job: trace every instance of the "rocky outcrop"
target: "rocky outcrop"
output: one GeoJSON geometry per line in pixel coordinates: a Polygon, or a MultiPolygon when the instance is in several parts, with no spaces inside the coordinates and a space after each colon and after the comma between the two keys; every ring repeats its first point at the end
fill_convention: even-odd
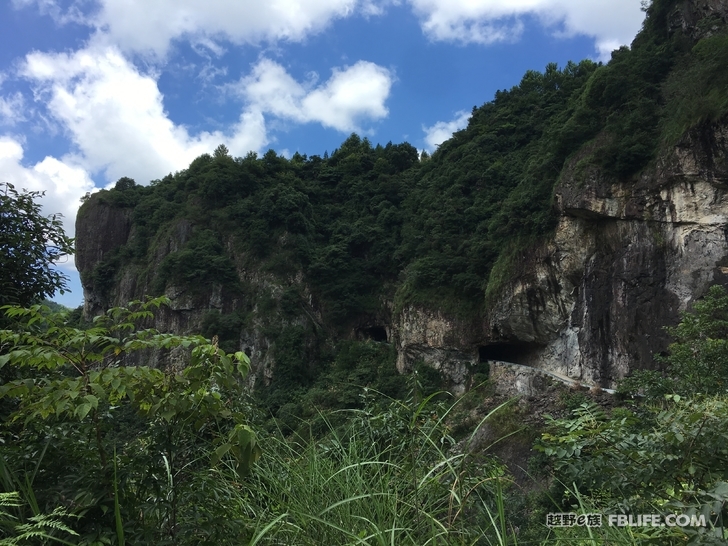
{"type": "MultiPolygon", "coordinates": [[[[170,304],[155,311],[152,327],[160,331],[181,334],[198,334],[205,331],[205,325],[216,317],[234,321],[235,326],[226,326],[227,332],[237,327],[230,340],[237,350],[243,350],[251,360],[252,373],[247,377],[249,386],[270,384],[274,373],[275,337],[285,328],[293,326],[308,331],[320,329],[323,321],[300,271],[284,276],[266,271],[266,265],[235,251],[235,244],[231,238],[223,242],[234,265],[239,283],[232,287],[214,283],[208,285],[183,287],[157,282],[163,264],[170,255],[184,250],[198,228],[187,218],[178,218],[157,233],[147,242],[148,252],[144,262],[125,258],[130,248],[138,244],[138,234],[130,221],[132,208],[115,207],[94,195],[82,208],[76,222],[77,242],[77,263],[80,271],[85,300],[84,313],[87,318],[91,318],[114,306],[125,306],[129,302],[160,294],[160,285],[166,285],[163,292],[170,304]],[[297,314],[281,316],[280,303],[286,292],[294,288],[299,299],[296,303],[297,314]],[[109,279],[110,291],[103,293],[98,278],[100,270],[109,279]]],[[[127,362],[131,365],[175,366],[188,355],[179,352],[149,351],[132,354],[127,362]]],[[[211,336],[217,332],[208,328],[207,335],[211,336]]],[[[380,319],[376,324],[389,324],[380,319]]]]}
{"type": "Polygon", "coordinates": [[[130,210],[121,208],[115,207],[99,199],[98,195],[91,195],[88,202],[82,207],[76,221],[76,244],[75,263],[81,275],[81,281],[84,288],[84,313],[88,316],[93,316],[104,310],[104,302],[99,290],[94,290],[94,284],[93,273],[97,266],[102,263],[109,255],[127,242],[130,236],[131,226],[130,210]]]}
{"type": "MultiPolygon", "coordinates": [[[[570,158],[554,191],[559,220],[554,233],[544,242],[499,261],[498,281],[489,287],[486,308],[477,316],[459,316],[434,307],[408,303],[395,311],[394,301],[382,301],[369,317],[350,317],[349,336],[393,343],[397,350],[397,368],[404,373],[420,361],[442,372],[454,392],[463,392],[480,365],[493,360],[525,365],[591,385],[610,387],[632,369],[654,367],[653,355],[665,351],[670,341],[664,327],[677,324],[681,314],[714,283],[728,284],[728,119],[718,123],[701,125],[691,130],[674,146],[663,150],[637,179],[617,180],[607,177],[592,158],[599,153],[599,139],[570,158]]],[[[332,341],[324,325],[326,312],[315,303],[302,272],[287,264],[286,274],[272,274],[270,269],[235,253],[233,241],[227,240],[225,253],[234,261],[241,288],[232,290],[216,285],[184,290],[163,281],[171,306],[157,316],[157,329],[182,333],[200,331],[206,312],[246,316],[237,343],[250,355],[257,379],[269,383],[274,373],[274,331],[291,325],[332,341]],[[295,287],[293,315],[283,311],[283,299],[295,287]],[[268,320],[274,307],[279,316],[275,325],[268,320]]],[[[155,292],[155,275],[167,256],[184,248],[196,228],[182,218],[156,232],[144,265],[125,264],[118,250],[136,239],[128,208],[109,206],[96,194],[81,210],[77,223],[77,264],[81,272],[87,316],[155,292]],[[111,278],[113,293],[103,293],[111,278]]],[[[674,3],[655,21],[696,41],[728,25],[728,0],[693,0],[674,3]]],[[[283,235],[278,246],[283,249],[287,243],[283,235]]]]}
{"type": "Polygon", "coordinates": [[[417,306],[408,305],[400,312],[394,329],[394,338],[397,349],[397,368],[400,373],[410,372],[416,362],[421,362],[437,370],[448,380],[450,389],[457,394],[461,394],[465,391],[472,367],[477,360],[477,347],[473,347],[472,332],[472,325],[466,320],[449,317],[441,311],[430,311],[417,306]]]}
{"type": "MultiPolygon", "coordinates": [[[[554,234],[545,242],[513,257],[508,277],[481,316],[455,317],[444,311],[410,304],[393,313],[391,302],[383,302],[381,315],[361,318],[350,335],[394,343],[397,349],[397,368],[404,373],[420,361],[440,371],[456,394],[464,391],[481,362],[503,360],[560,374],[589,385],[610,387],[632,369],[653,367],[653,355],[665,350],[670,341],[663,327],[676,324],[681,314],[714,283],[728,283],[728,122],[698,127],[662,155],[637,180],[623,181],[609,179],[589,162],[591,149],[584,149],[565,167],[555,193],[560,219],[554,234]]],[[[239,347],[251,356],[258,381],[269,382],[274,372],[269,311],[261,308],[266,298],[277,302],[291,286],[300,286],[300,316],[286,319],[311,330],[321,329],[324,321],[299,271],[290,279],[279,278],[237,256],[234,261],[244,290],[232,293],[215,284],[201,291],[186,291],[172,285],[165,288],[172,305],[158,314],[156,327],[163,331],[200,332],[205,314],[214,311],[224,314],[242,312],[250,318],[240,330],[239,347]]],[[[87,314],[94,315],[108,305],[120,305],[153,292],[154,273],[168,255],[182,249],[195,229],[188,220],[180,219],[155,237],[152,262],[142,270],[128,264],[117,264],[112,300],[103,301],[96,287],[98,270],[116,250],[134,238],[129,209],[111,207],[94,197],[83,209],[77,223],[77,261],[85,291],[87,314]]]]}
{"type": "Polygon", "coordinates": [[[588,166],[586,159],[591,152],[587,148],[569,162],[556,189],[556,202],[561,218],[552,239],[515,257],[511,276],[485,314],[467,324],[425,309],[408,308],[402,313],[396,334],[400,369],[406,369],[413,360],[420,359],[443,371],[454,384],[463,385],[467,370],[482,360],[504,360],[555,372],[590,385],[609,387],[633,369],[653,367],[653,355],[665,350],[670,340],[663,328],[677,323],[681,314],[714,283],[728,284],[728,123],[701,126],[690,132],[636,181],[618,181],[605,178],[597,168],[588,166]]]}
{"type": "Polygon", "coordinates": [[[709,36],[722,27],[728,22],[728,0],[694,0],[690,2],[680,2],[669,15],[669,27],[671,31],[681,30],[683,34],[692,38],[696,42],[700,39],[709,36]]]}

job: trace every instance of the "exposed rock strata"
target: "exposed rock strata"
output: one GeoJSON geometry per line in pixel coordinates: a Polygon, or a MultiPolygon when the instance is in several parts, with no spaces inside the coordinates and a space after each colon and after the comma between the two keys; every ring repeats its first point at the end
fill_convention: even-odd
{"type": "Polygon", "coordinates": [[[484,317],[467,325],[428,310],[407,308],[400,318],[397,336],[401,370],[419,358],[448,374],[454,383],[462,384],[466,369],[474,365],[491,346],[510,347],[511,361],[553,371],[590,384],[608,387],[632,369],[653,366],[653,354],[666,350],[669,340],[663,327],[676,324],[680,314],[713,283],[728,284],[728,123],[694,129],[636,181],[623,182],[605,179],[598,169],[582,166],[589,149],[569,162],[556,189],[556,201],[561,217],[554,235],[548,242],[519,256],[511,278],[484,317]]]}
{"type": "Polygon", "coordinates": [[[84,289],[84,311],[87,316],[93,316],[104,310],[104,303],[98,290],[94,290],[92,275],[95,267],[105,259],[112,252],[127,242],[131,229],[131,222],[129,210],[114,207],[98,200],[96,196],[91,196],[88,205],[83,208],[83,215],[79,214],[76,223],[76,244],[75,263],[81,275],[81,279],[84,289]]]}
{"type": "MultiPolygon", "coordinates": [[[[504,360],[556,372],[589,384],[608,387],[632,369],[653,366],[652,355],[665,350],[669,342],[663,326],[676,324],[680,314],[713,283],[728,283],[728,123],[695,128],[635,181],[610,180],[588,163],[589,148],[569,162],[555,191],[560,221],[550,240],[516,257],[511,279],[504,284],[483,316],[467,319],[453,317],[442,311],[409,305],[392,315],[392,302],[383,302],[381,316],[363,317],[350,335],[362,337],[382,336],[396,345],[398,370],[405,372],[420,360],[446,375],[454,392],[462,392],[479,361],[504,360]]],[[[94,268],[133,236],[128,209],[117,209],[100,202],[87,206],[77,223],[77,263],[82,275],[88,316],[99,313],[107,304],[118,305],[152,292],[151,275],[123,266],[116,278],[112,298],[106,302],[94,287],[94,268]]],[[[270,340],[265,334],[265,317],[245,294],[232,294],[215,285],[192,294],[172,286],[165,290],[173,305],[159,314],[155,326],[163,331],[185,332],[200,331],[203,315],[213,309],[225,313],[243,309],[253,318],[240,332],[240,347],[250,355],[259,380],[270,382],[274,367],[270,340]]],[[[288,285],[303,287],[305,313],[297,320],[312,330],[322,327],[322,316],[300,276],[286,280],[250,267],[241,256],[235,258],[239,277],[248,290],[279,298],[288,285]]],[[[156,254],[147,270],[154,271],[168,254],[182,248],[194,229],[187,220],[179,220],[155,241],[156,254]]]]}

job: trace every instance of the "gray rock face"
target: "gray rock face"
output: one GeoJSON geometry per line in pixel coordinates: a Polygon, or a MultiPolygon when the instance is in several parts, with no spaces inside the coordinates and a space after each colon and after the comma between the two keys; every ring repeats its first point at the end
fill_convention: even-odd
{"type": "Polygon", "coordinates": [[[670,13],[669,24],[671,30],[681,29],[684,34],[691,37],[695,41],[712,34],[721,27],[720,22],[724,23],[728,21],[728,0],[694,0],[690,2],[682,2],[670,13]]]}
{"type": "MultiPolygon", "coordinates": [[[[567,376],[588,385],[611,386],[632,369],[653,367],[653,354],[664,351],[670,342],[663,327],[676,324],[681,314],[714,283],[728,284],[728,123],[695,128],[636,181],[609,180],[596,168],[579,166],[589,150],[569,162],[555,191],[560,220],[550,240],[516,257],[509,280],[505,282],[482,316],[458,319],[440,310],[409,305],[392,315],[392,302],[382,302],[383,315],[363,322],[351,336],[376,330],[397,346],[397,368],[404,373],[420,360],[443,373],[455,393],[463,392],[480,360],[501,360],[531,366],[567,376]]],[[[91,201],[77,221],[77,263],[82,275],[87,316],[101,312],[105,305],[121,305],[150,293],[152,279],[127,265],[118,272],[111,301],[102,301],[93,284],[93,268],[133,236],[129,211],[91,201]]],[[[250,306],[247,296],[225,294],[219,285],[191,294],[172,286],[165,291],[172,305],[158,314],[155,326],[162,331],[199,332],[205,313],[214,310],[227,313],[244,308],[253,318],[240,332],[240,348],[251,356],[257,380],[268,383],[275,372],[270,340],[266,336],[265,314],[250,306]]],[[[238,275],[249,290],[279,298],[288,285],[306,286],[300,273],[287,281],[245,265],[242,257],[237,258],[238,275]]],[[[180,220],[159,236],[149,272],[158,267],[169,253],[182,249],[194,229],[187,220],[180,220]]],[[[306,314],[301,319],[317,326],[323,322],[320,310],[315,309],[309,293],[306,314]]]]}
{"type": "Polygon", "coordinates": [[[653,367],[653,355],[665,350],[670,341],[663,328],[677,323],[681,314],[714,283],[728,284],[728,123],[694,129],[637,181],[625,182],[606,179],[598,170],[578,168],[582,157],[574,157],[563,173],[555,195],[561,218],[551,240],[518,256],[512,275],[484,316],[467,325],[428,310],[409,308],[403,311],[395,337],[398,341],[400,370],[416,359],[421,359],[446,373],[454,384],[463,385],[463,371],[477,362],[478,357],[519,363],[562,374],[590,385],[609,387],[633,369],[653,367]]]}
{"type": "MultiPolygon", "coordinates": [[[[199,334],[202,330],[206,315],[213,311],[226,316],[237,311],[250,316],[250,321],[241,328],[238,341],[238,350],[244,351],[251,359],[252,373],[247,377],[251,387],[258,381],[268,385],[274,374],[273,343],[270,338],[269,309],[259,309],[260,295],[266,293],[271,300],[279,300],[286,289],[292,285],[303,286],[303,295],[307,300],[304,316],[289,320],[285,324],[302,326],[306,323],[322,323],[320,313],[312,304],[310,293],[303,283],[303,276],[299,271],[294,278],[283,279],[246,263],[245,256],[233,254],[231,241],[227,241],[228,249],[233,256],[238,276],[245,290],[230,292],[217,283],[187,291],[180,287],[168,285],[163,293],[171,303],[155,312],[153,327],[160,331],[181,334],[199,334]]],[[[109,273],[113,278],[113,286],[108,294],[102,294],[94,281],[94,270],[118,249],[134,239],[135,233],[130,220],[132,209],[111,207],[96,196],[92,196],[90,202],[84,205],[76,223],[76,262],[80,272],[85,299],[84,314],[88,319],[102,313],[110,306],[125,306],[130,301],[143,299],[148,295],[157,295],[154,280],[165,258],[174,252],[183,251],[195,228],[188,219],[179,219],[155,236],[152,255],[146,268],[123,262],[117,264],[118,269],[109,273]]],[[[134,353],[127,364],[173,365],[185,356],[178,352],[163,356],[159,351],[134,353]]]]}
{"type": "Polygon", "coordinates": [[[89,201],[80,212],[76,222],[76,248],[75,259],[76,265],[81,275],[81,281],[84,288],[84,313],[88,316],[93,316],[103,311],[104,307],[100,294],[93,289],[92,275],[95,267],[105,259],[108,254],[127,242],[131,229],[130,210],[113,207],[99,200],[98,196],[92,195],[89,201]]]}
{"type": "Polygon", "coordinates": [[[400,373],[409,372],[418,360],[439,371],[449,381],[451,390],[457,394],[462,394],[465,390],[469,377],[471,368],[477,360],[477,347],[473,347],[472,336],[468,334],[472,326],[462,320],[448,317],[440,311],[431,311],[412,306],[406,306],[399,315],[396,325],[393,329],[395,343],[397,348],[397,368],[400,373]]]}

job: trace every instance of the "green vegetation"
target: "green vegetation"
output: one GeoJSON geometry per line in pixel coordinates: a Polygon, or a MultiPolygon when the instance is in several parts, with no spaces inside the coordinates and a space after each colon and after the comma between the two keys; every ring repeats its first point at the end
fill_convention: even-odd
{"type": "MultiPolygon", "coordinates": [[[[523,493],[503,462],[486,450],[469,448],[481,429],[488,428],[490,446],[514,441],[527,450],[535,435],[520,405],[508,400],[465,429],[461,421],[477,406],[469,395],[453,403],[436,392],[427,396],[415,373],[405,380],[405,391],[398,400],[369,389],[330,385],[331,395],[304,393],[323,402],[312,417],[291,412],[293,426],[274,428],[241,392],[240,378],[248,369],[244,353],[231,356],[197,336],[175,336],[137,327],[162,300],[111,310],[83,330],[67,324],[68,313],[53,314],[41,306],[6,308],[16,328],[0,332],[0,365],[17,370],[23,376],[0,387],[5,423],[0,433],[0,544],[59,543],[79,545],[130,544],[443,544],[639,544],[722,543],[727,537],[728,485],[725,462],[728,457],[728,403],[725,392],[710,397],[669,395],[656,404],[636,404],[605,410],[584,396],[564,395],[563,405],[574,408],[569,417],[547,420],[532,467],[550,487],[523,493]],[[682,514],[705,517],[705,527],[589,528],[546,528],[545,515],[554,512],[617,514],[682,514]],[[169,351],[164,369],[124,364],[133,355],[155,358],[149,351],[169,351]],[[349,410],[328,409],[325,404],[357,406],[349,410]]],[[[355,377],[362,382],[373,379],[389,347],[371,342],[350,342],[341,349],[329,373],[332,381],[355,377]]],[[[702,326],[717,333],[723,320],[715,315],[702,326]]],[[[702,368],[699,360],[683,362],[688,375],[702,368]]],[[[695,319],[688,314],[677,330],[691,327],[695,319]]]]}
{"type": "Polygon", "coordinates": [[[723,31],[698,42],[693,48],[691,54],[682,58],[677,69],[672,72],[665,83],[664,92],[669,102],[666,109],[667,115],[662,122],[662,131],[664,140],[670,144],[674,143],[690,128],[700,124],[718,121],[728,113],[728,95],[725,91],[728,81],[728,76],[724,68],[728,62],[728,35],[723,31]]]}
{"type": "MultiPolygon", "coordinates": [[[[17,377],[0,386],[3,420],[0,482],[6,493],[21,493],[25,502],[13,506],[18,524],[48,522],[37,518],[46,512],[52,519],[67,513],[75,518],[69,523],[79,537],[74,544],[101,544],[113,534],[134,544],[174,542],[180,533],[199,541],[199,523],[213,516],[208,508],[216,489],[205,491],[214,481],[214,466],[221,462],[236,476],[244,476],[260,453],[255,434],[248,426],[239,378],[248,372],[248,359],[242,351],[230,356],[200,336],[176,336],[140,326],[163,301],[155,300],[110,310],[82,330],[68,323],[68,313],[53,314],[44,306],[4,308],[13,328],[0,331],[0,368],[12,369],[17,377]],[[172,364],[167,370],[126,364],[133,355],[151,358],[150,351],[169,351],[172,364]]],[[[206,532],[218,536],[241,529],[237,521],[227,521],[226,507],[215,507],[218,524],[206,532]]],[[[63,531],[63,525],[50,530],[63,531]]]]}
{"type": "MultiPolygon", "coordinates": [[[[469,427],[462,427],[463,417],[474,409],[472,395],[450,403],[438,392],[427,393],[433,385],[424,370],[404,378],[392,372],[393,347],[373,341],[344,341],[331,354],[331,363],[290,401],[280,406],[272,424],[244,395],[241,379],[248,371],[248,358],[242,351],[229,356],[218,345],[218,339],[163,334],[146,326],[164,298],[113,309],[82,326],[66,309],[53,313],[45,306],[4,306],[9,328],[0,331],[0,366],[6,378],[0,389],[3,424],[0,437],[0,544],[68,544],[82,546],[110,544],[336,544],[473,545],[605,543],[718,544],[725,541],[728,510],[728,434],[725,430],[728,408],[723,381],[728,299],[725,289],[714,288],[675,329],[668,376],[687,378],[689,398],[670,393],[658,403],[604,410],[583,396],[563,395],[562,404],[573,409],[570,417],[550,420],[535,447],[541,452],[529,464],[550,487],[522,493],[505,464],[488,450],[504,441],[527,450],[536,435],[520,404],[502,403],[469,427]],[[704,518],[704,527],[545,527],[545,516],[552,512],[616,514],[672,513],[704,518]],[[705,372],[718,387],[716,395],[699,395],[705,372]],[[471,448],[481,430],[489,431],[485,450],[471,448]],[[135,365],[133,360],[158,361],[158,367],[135,365]],[[385,396],[370,385],[392,393],[385,396]]],[[[282,381],[298,385],[306,380],[306,332],[295,326],[284,329],[276,340],[282,381]]],[[[210,312],[205,319],[206,328],[233,333],[245,317],[210,312]]],[[[293,289],[275,305],[295,309],[300,302],[293,289]]],[[[490,387],[481,385],[475,392],[486,393],[490,387]]]]}
{"type": "Polygon", "coordinates": [[[667,329],[675,339],[666,356],[656,356],[657,360],[667,365],[664,372],[638,371],[621,383],[620,389],[625,395],[640,393],[639,403],[631,402],[608,413],[589,400],[570,400],[579,404],[567,419],[551,419],[537,447],[549,457],[551,468],[564,486],[557,489],[556,499],[564,511],[573,510],[578,500],[587,502],[593,511],[604,513],[659,514],[673,513],[705,517],[706,527],[681,530],[667,527],[643,529],[637,539],[680,544],[687,536],[695,544],[722,544],[728,537],[728,432],[724,429],[728,415],[728,292],[722,287],[714,285],[703,299],[695,304],[694,311],[684,313],[680,325],[667,329]]]}
{"type": "Polygon", "coordinates": [[[102,298],[113,296],[121,264],[137,273],[137,285],[158,293],[173,287],[207,303],[213,292],[221,305],[206,304],[198,336],[165,335],[151,328],[153,310],[169,302],[162,297],[113,308],[86,324],[76,312],[36,304],[65,285],[47,266],[70,245],[55,217],[40,217],[34,195],[6,186],[0,215],[3,225],[2,303],[6,303],[0,339],[0,544],[145,545],[310,545],[723,544],[728,512],[728,292],[714,287],[670,332],[676,341],[658,361],[665,370],[636,373],[622,384],[623,404],[601,407],[585,392],[570,391],[554,396],[560,414],[539,425],[529,413],[530,401],[498,401],[483,367],[471,370],[476,388],[456,401],[439,390],[439,373],[421,364],[407,377],[395,371],[396,352],[380,322],[413,302],[468,317],[480,313],[554,224],[551,193],[565,167],[575,161],[629,182],[651,163],[662,145],[675,143],[687,129],[722,118],[728,110],[725,88],[728,41],[722,28],[695,44],[666,25],[674,0],[650,3],[646,25],[631,47],[617,50],[607,66],[585,61],[526,74],[520,83],[474,111],[470,124],[429,157],[406,144],[380,146],[352,134],[330,157],[230,156],[224,145],[192,162],[189,168],[143,187],[124,177],[110,190],[88,196],[80,215],[102,202],[130,214],[133,237],[87,274],[102,298]],[[616,514],[682,514],[705,517],[706,527],[546,527],[546,514],[553,512],[616,514]],[[253,332],[266,340],[276,371],[251,400],[242,384],[250,361],[239,345],[253,332]],[[534,480],[518,477],[501,446],[533,456],[525,463],[534,480]]]}
{"type": "Polygon", "coordinates": [[[62,227],[61,218],[58,214],[46,217],[41,214],[41,205],[35,201],[43,194],[39,192],[17,191],[12,184],[0,183],[0,304],[5,305],[10,304],[29,305],[66,289],[67,278],[52,267],[53,263],[68,254],[73,254],[73,240],[66,236],[62,227]]]}
{"type": "MultiPolygon", "coordinates": [[[[236,272],[248,268],[262,269],[285,281],[301,273],[328,328],[337,330],[349,328],[359,317],[379,311],[383,300],[395,301],[398,309],[411,302],[464,315],[478,314],[514,271],[516,251],[526,250],[550,233],[556,222],[552,200],[553,189],[565,167],[577,157],[582,168],[592,164],[608,177],[632,180],[655,158],[662,144],[670,144],[692,127],[722,118],[728,111],[725,69],[728,47],[725,29],[712,32],[695,44],[678,30],[668,31],[668,14],[676,7],[673,0],[651,2],[643,29],[631,45],[615,51],[607,65],[584,61],[560,68],[550,63],[543,72],[529,71],[517,86],[496,93],[494,100],[474,109],[468,126],[439,147],[433,155],[420,158],[416,149],[407,143],[376,146],[354,134],[328,157],[295,155],[287,160],[271,150],[261,157],[253,154],[233,159],[223,145],[193,161],[188,168],[143,187],[124,177],[113,190],[92,195],[84,207],[100,202],[131,209],[135,235],[106,269],[115,271],[120,263],[137,263],[141,285],[158,294],[171,285],[194,292],[215,283],[232,292],[239,291],[236,272]],[[154,262],[171,237],[175,243],[160,265],[154,262]]],[[[579,169],[568,169],[577,178],[579,169]]]]}

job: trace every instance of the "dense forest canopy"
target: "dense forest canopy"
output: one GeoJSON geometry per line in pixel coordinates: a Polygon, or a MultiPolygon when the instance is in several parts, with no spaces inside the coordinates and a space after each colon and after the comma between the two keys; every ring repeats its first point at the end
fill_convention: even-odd
{"type": "Polygon", "coordinates": [[[143,187],[123,177],[114,188],[93,198],[121,207],[133,207],[134,239],[96,268],[93,281],[97,293],[110,289],[119,261],[149,264],[156,237],[181,217],[193,222],[194,233],[183,250],[170,254],[148,282],[160,293],[169,285],[193,288],[219,282],[230,290],[239,289],[231,257],[233,252],[267,263],[270,270],[284,273],[301,269],[331,324],[342,325],[360,314],[375,311],[383,295],[400,303],[417,302],[467,313],[481,310],[487,293],[496,291],[500,275],[490,275],[496,261],[507,262],[510,254],[549,234],[556,222],[551,195],[566,162],[582,149],[590,151],[581,162],[599,167],[605,176],[628,181],[653,160],[661,143],[671,143],[691,125],[720,118],[728,109],[724,94],[728,41],[724,32],[715,33],[695,44],[680,32],[669,32],[668,15],[677,3],[665,0],[650,4],[644,28],[631,46],[617,49],[606,66],[589,60],[527,72],[517,86],[497,92],[493,100],[473,109],[469,124],[429,156],[407,143],[379,145],[352,133],[332,154],[283,157],[270,150],[260,158],[254,153],[233,159],[223,145],[193,161],[188,168],[143,187]]]}
{"type": "MultiPolygon", "coordinates": [[[[158,296],[170,289],[204,300],[213,286],[221,287],[222,301],[237,301],[235,309],[211,310],[203,319],[203,335],[219,335],[224,349],[238,350],[241,332],[257,321],[275,360],[276,372],[268,391],[268,409],[277,415],[286,407],[296,416],[307,407],[293,392],[313,386],[338,359],[330,344],[365,323],[383,322],[410,303],[471,319],[485,312],[512,275],[521,255],[551,236],[558,221],[553,192],[565,175],[578,187],[578,177],[596,172],[607,181],[633,182],[691,127],[720,119],[728,113],[725,85],[728,81],[728,36],[721,22],[709,18],[699,24],[699,37],[682,31],[671,19],[685,7],[673,0],[651,2],[644,25],[631,46],[615,50],[608,64],[584,61],[527,72],[517,86],[496,92],[494,99],[473,110],[467,127],[442,144],[431,156],[406,143],[380,145],[353,133],[331,154],[283,157],[272,151],[232,158],[224,144],[194,160],[188,168],[142,186],[129,178],[121,178],[114,189],[93,194],[79,212],[80,223],[91,208],[103,203],[127,212],[132,225],[129,240],[90,269],[82,270],[83,281],[101,307],[126,303],[113,298],[122,275],[133,278],[142,295],[158,296]],[[251,276],[275,278],[283,293],[263,293],[251,276]],[[169,241],[182,231],[186,234],[168,252],[169,241]]],[[[322,388],[340,376],[333,372],[322,388]]]]}

